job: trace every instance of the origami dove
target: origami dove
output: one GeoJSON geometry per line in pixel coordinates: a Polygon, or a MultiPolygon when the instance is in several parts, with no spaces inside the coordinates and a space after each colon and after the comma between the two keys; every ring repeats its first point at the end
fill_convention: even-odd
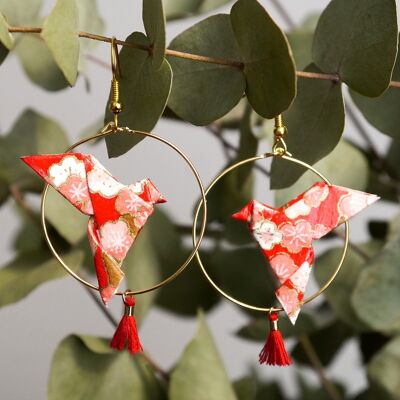
{"type": "Polygon", "coordinates": [[[323,237],[339,225],[379,199],[378,196],[342,187],[327,184],[323,182],[317,182],[313,186],[293,200],[277,209],[253,200],[240,211],[232,216],[236,219],[247,221],[250,230],[262,249],[281,285],[275,292],[278,299],[294,325],[299,313],[314,259],[314,251],[312,245],[312,241],[323,237]]]}
{"type": "Polygon", "coordinates": [[[92,155],[77,153],[64,153],[26,156],[21,159],[80,211],[90,217],[88,224],[88,233],[89,241],[94,257],[94,262],[101,296],[103,301],[106,305],[117,289],[124,276],[121,266],[129,250],[148,218],[153,212],[155,204],[166,201],[148,178],[128,186],[124,185],[117,181],[92,155]]]}

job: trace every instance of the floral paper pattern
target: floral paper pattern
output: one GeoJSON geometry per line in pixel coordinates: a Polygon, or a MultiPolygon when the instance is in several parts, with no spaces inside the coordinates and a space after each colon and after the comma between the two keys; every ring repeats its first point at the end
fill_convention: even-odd
{"type": "Polygon", "coordinates": [[[277,209],[271,207],[254,200],[233,216],[235,219],[247,221],[250,230],[262,249],[281,285],[276,291],[276,295],[293,324],[294,324],[299,314],[314,258],[314,252],[311,241],[319,239],[380,198],[378,196],[338,186],[330,185],[324,182],[318,182],[305,192],[287,204],[277,209]]]}
{"type": "Polygon", "coordinates": [[[23,161],[48,183],[59,192],[79,210],[89,216],[88,229],[89,242],[94,256],[94,262],[102,300],[106,305],[117,289],[124,276],[121,266],[130,248],[149,217],[153,212],[155,204],[166,201],[149,179],[145,179],[132,185],[126,186],[119,182],[91,155],[79,153],[64,153],[62,154],[34,155],[22,157],[23,161]]]}

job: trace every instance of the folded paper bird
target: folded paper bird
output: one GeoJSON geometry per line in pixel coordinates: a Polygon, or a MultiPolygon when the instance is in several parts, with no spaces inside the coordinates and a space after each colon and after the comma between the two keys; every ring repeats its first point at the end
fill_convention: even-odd
{"type": "Polygon", "coordinates": [[[314,251],[311,242],[326,235],[339,225],[379,199],[378,196],[338,186],[330,185],[324,182],[317,182],[313,186],[293,200],[278,209],[273,208],[254,200],[233,216],[235,219],[247,221],[250,230],[262,249],[281,285],[275,292],[278,299],[294,325],[299,313],[314,259],[314,251]]]}
{"type": "Polygon", "coordinates": [[[90,216],[88,224],[88,238],[94,257],[94,261],[101,297],[106,305],[118,288],[124,276],[121,266],[128,252],[148,218],[153,212],[155,204],[166,201],[148,178],[128,186],[124,185],[117,181],[92,155],[79,153],[64,153],[62,154],[49,154],[25,156],[20,158],[49,184],[65,197],[74,206],[83,213],[90,216]]]}

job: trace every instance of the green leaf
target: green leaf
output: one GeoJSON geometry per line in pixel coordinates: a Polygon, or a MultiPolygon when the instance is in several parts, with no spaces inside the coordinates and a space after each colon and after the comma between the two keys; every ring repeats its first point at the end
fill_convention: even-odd
{"type": "Polygon", "coordinates": [[[181,358],[178,362],[176,367],[172,373],[169,388],[169,400],[175,400],[187,399],[194,400],[238,400],[225,370],[217,349],[205,321],[203,314],[199,312],[198,321],[198,329],[195,337],[186,347],[181,358]]]}
{"type": "Polygon", "coordinates": [[[46,218],[61,236],[71,244],[77,244],[87,233],[88,216],[81,213],[68,201],[59,193],[52,188],[49,189],[46,201],[46,218]]]}
{"type": "Polygon", "coordinates": [[[27,75],[32,82],[46,90],[53,91],[57,91],[68,87],[69,85],[62,72],[55,62],[53,57],[45,43],[39,38],[34,36],[24,35],[18,41],[15,49],[24,70],[27,75]]]}
{"type": "MultiPolygon", "coordinates": [[[[55,258],[49,258],[49,253],[42,251],[38,252],[36,248],[36,250],[21,253],[12,261],[0,269],[0,306],[2,306],[16,302],[24,298],[37,287],[41,284],[48,281],[66,276],[66,273],[55,258]]],[[[63,256],[63,258],[73,271],[77,271],[81,263],[83,256],[82,252],[75,251],[63,256]]]]}
{"type": "Polygon", "coordinates": [[[20,225],[16,235],[13,240],[13,246],[14,250],[18,253],[22,253],[33,252],[34,250],[38,251],[38,248],[42,250],[45,245],[45,242],[40,222],[39,215],[34,214],[35,220],[31,216],[21,212],[19,214],[22,221],[20,225]]]}
{"type": "MultiPolygon", "coordinates": [[[[347,142],[342,140],[331,154],[314,165],[316,169],[327,177],[333,184],[352,188],[358,190],[364,190],[368,181],[368,164],[367,160],[362,152],[354,146],[347,142]]],[[[286,189],[275,191],[275,203],[277,207],[287,203],[290,200],[294,198],[307,189],[320,178],[311,171],[307,171],[294,185],[286,189]]],[[[278,165],[283,172],[285,168],[288,173],[299,175],[304,172],[304,167],[293,167],[291,163],[284,160],[278,159],[275,165],[278,165]]],[[[274,179],[279,180],[276,174],[274,179]]]]}
{"type": "Polygon", "coordinates": [[[281,113],[289,107],[296,95],[296,79],[294,61],[286,38],[284,34],[257,0],[238,0],[231,9],[231,19],[233,30],[235,34],[245,66],[244,71],[246,78],[246,93],[250,103],[258,114],[266,118],[271,118],[281,113]]]}
{"type": "Polygon", "coordinates": [[[235,381],[233,384],[236,395],[238,400],[255,400],[257,392],[257,383],[253,377],[244,377],[235,381]]]}
{"type": "MultiPolygon", "coordinates": [[[[308,335],[317,329],[316,325],[313,319],[309,314],[302,312],[299,316],[296,322],[296,325],[292,325],[288,319],[289,318],[279,318],[279,329],[284,337],[297,337],[303,335],[308,335]]],[[[269,322],[268,317],[264,316],[255,319],[241,328],[237,333],[238,336],[253,341],[265,342],[269,331],[269,322]]]]}
{"type": "Polygon", "coordinates": [[[378,96],[384,92],[389,84],[397,52],[398,33],[395,0],[332,0],[321,15],[315,34],[313,46],[313,60],[325,73],[337,73],[344,82],[348,84],[351,88],[364,95],[372,97],[378,96]]]}
{"type": "MultiPolygon", "coordinates": [[[[168,57],[174,74],[174,81],[168,105],[179,117],[196,125],[206,125],[225,115],[229,111],[239,102],[245,90],[245,79],[242,71],[237,67],[200,62],[176,57],[168,57]]],[[[175,38],[170,45],[170,49],[199,55],[240,61],[239,50],[233,33],[229,15],[219,14],[210,17],[194,25],[175,38]]]]}
{"type": "Polygon", "coordinates": [[[96,344],[87,336],[82,337],[75,335],[70,335],[60,343],[54,354],[52,362],[48,385],[48,400],[70,399],[83,400],[89,397],[99,400],[124,400],[134,393],[135,400],[165,400],[165,395],[153,372],[141,356],[132,357],[128,352],[108,354],[104,351],[104,347],[98,339],[96,344]]]}
{"type": "Polygon", "coordinates": [[[312,62],[312,45],[314,34],[315,29],[318,16],[312,15],[305,19],[301,25],[287,33],[287,37],[295,60],[296,68],[302,70],[312,62]]]}
{"type": "MultiPolygon", "coordinates": [[[[260,251],[255,248],[244,248],[229,250],[215,250],[206,267],[209,274],[227,293],[244,302],[261,307],[268,307],[274,305],[277,301],[274,292],[275,288],[274,279],[270,268],[268,262],[260,251]]],[[[254,312],[243,309],[245,311],[254,314],[254,312]]],[[[251,238],[249,234],[249,242],[251,238]]]]}
{"type": "Polygon", "coordinates": [[[41,35],[53,56],[55,61],[63,73],[65,77],[71,86],[75,84],[78,70],[79,52],[78,21],[78,9],[74,0],[57,0],[56,4],[51,13],[45,21],[41,35]]]}
{"type": "MultiPolygon", "coordinates": [[[[330,364],[336,356],[339,350],[343,345],[351,336],[351,332],[347,326],[335,320],[333,323],[309,335],[308,339],[312,344],[323,366],[326,366],[330,364]]],[[[298,343],[292,352],[293,359],[302,364],[310,364],[309,358],[307,356],[301,343],[298,343]]]]}
{"type": "MultiPolygon", "coordinates": [[[[183,315],[196,315],[197,311],[200,306],[205,310],[209,309],[217,303],[220,299],[216,292],[203,277],[201,271],[193,261],[182,274],[174,281],[160,289],[157,298],[157,304],[162,307],[170,311],[183,315]]],[[[156,255],[163,274],[163,279],[175,272],[178,266],[182,264],[189,255],[192,249],[183,246],[182,240],[176,228],[168,215],[159,211],[156,211],[147,225],[153,245],[153,250],[156,255]]],[[[207,261],[207,252],[204,256],[207,261]]]]}
{"type": "MultiPolygon", "coordinates": [[[[341,320],[357,331],[364,331],[369,329],[357,316],[351,303],[351,292],[357,283],[366,261],[364,257],[351,248],[349,248],[344,262],[340,271],[336,277],[334,283],[323,293],[326,299],[332,308],[336,316],[341,320]]],[[[343,249],[339,247],[327,251],[316,260],[315,265],[315,277],[321,288],[327,282],[337,265],[341,256],[343,249]]],[[[380,248],[381,244],[377,242],[371,242],[364,245],[358,245],[367,257],[373,256],[380,248]]]]}
{"type": "MultiPolygon", "coordinates": [[[[332,152],[340,140],[344,127],[345,116],[341,85],[326,81],[314,79],[300,79],[298,86],[298,94],[292,106],[284,116],[284,121],[288,128],[288,134],[285,139],[289,152],[306,163],[313,164],[332,152]]],[[[305,172],[304,168],[290,164],[274,158],[272,165],[271,187],[277,189],[286,187],[291,185],[305,172]]],[[[305,70],[310,71],[317,71],[316,67],[311,65],[305,70]]]]}
{"type": "MultiPolygon", "coordinates": [[[[121,101],[124,108],[119,117],[120,126],[127,126],[132,129],[147,131],[151,131],[159,120],[165,108],[171,88],[172,76],[171,68],[165,59],[159,69],[154,68],[151,57],[147,51],[133,48],[129,48],[124,46],[121,50],[119,55],[121,71],[120,86],[121,101]]],[[[144,138],[144,136],[138,135],[113,135],[106,138],[108,153],[109,157],[117,157],[127,152],[136,144],[144,138]]],[[[127,42],[132,42],[142,45],[149,46],[149,40],[141,33],[135,32],[126,39],[127,42]]],[[[107,122],[112,120],[112,116],[108,109],[108,103],[107,106],[105,120],[107,122]]]]}
{"type": "Polygon", "coordinates": [[[3,14],[0,11],[0,43],[3,44],[9,51],[13,46],[13,38],[11,34],[10,34],[8,30],[9,26],[3,14]]]}
{"type": "Polygon", "coordinates": [[[0,65],[1,65],[7,56],[9,52],[9,51],[1,42],[0,45],[0,65]]]}
{"type": "MultiPolygon", "coordinates": [[[[126,274],[127,280],[127,287],[132,290],[144,289],[154,285],[161,281],[161,277],[159,260],[156,253],[156,246],[152,243],[151,232],[146,224],[146,228],[142,231],[129,252],[123,264],[123,269],[126,274]]],[[[138,296],[135,307],[135,317],[139,323],[143,320],[147,312],[154,301],[158,293],[156,290],[148,293],[138,296]]],[[[153,222],[154,214],[149,221],[149,224],[153,222]]]]}
{"type": "Polygon", "coordinates": [[[400,388],[400,384],[398,372],[400,367],[400,337],[395,337],[378,353],[372,359],[368,366],[368,375],[372,382],[380,388],[385,390],[385,396],[380,398],[387,398],[386,396],[393,396],[393,399],[399,399],[400,388]]]}
{"type": "MultiPolygon", "coordinates": [[[[397,88],[390,88],[383,94],[376,98],[372,98],[365,97],[353,91],[350,91],[351,97],[368,122],[380,131],[396,139],[400,140],[400,116],[398,112],[398,105],[400,102],[400,90],[397,88]]],[[[392,79],[399,81],[400,79],[400,57],[398,57],[393,73],[392,79]]]]}
{"type": "Polygon", "coordinates": [[[56,122],[30,109],[26,109],[21,115],[6,136],[0,138],[0,178],[10,183],[18,184],[21,189],[25,189],[40,190],[43,186],[43,181],[39,180],[33,172],[21,161],[18,158],[24,155],[40,153],[55,153],[64,151],[68,146],[68,141],[64,131],[56,122]]]}
{"type": "Polygon", "coordinates": [[[42,0],[0,0],[0,10],[5,16],[10,26],[23,26],[32,25],[36,18],[38,14],[42,4],[42,0]]]}
{"type": "Polygon", "coordinates": [[[365,266],[364,266],[352,295],[352,300],[353,306],[357,314],[367,325],[376,330],[382,332],[400,332],[400,319],[398,311],[398,305],[400,302],[400,291],[398,290],[400,283],[400,271],[398,264],[400,257],[400,232],[398,231],[389,237],[389,240],[379,253],[365,266]]]}
{"type": "Polygon", "coordinates": [[[233,0],[164,0],[164,7],[167,20],[179,19],[204,13],[211,11],[233,0]]]}
{"type": "Polygon", "coordinates": [[[159,68],[162,64],[164,60],[166,44],[165,19],[163,9],[162,0],[143,0],[143,21],[147,37],[148,37],[150,41],[152,60],[154,68],[159,68]]]}

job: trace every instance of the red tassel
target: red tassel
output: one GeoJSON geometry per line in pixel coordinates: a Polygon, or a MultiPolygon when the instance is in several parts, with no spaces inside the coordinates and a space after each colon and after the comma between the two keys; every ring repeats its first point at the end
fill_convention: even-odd
{"type": "Polygon", "coordinates": [[[262,350],[259,355],[259,363],[264,364],[282,366],[287,366],[293,363],[285,348],[284,342],[281,333],[278,329],[277,323],[278,319],[278,312],[271,312],[268,317],[270,321],[270,332],[266,342],[262,350]]]}
{"type": "Polygon", "coordinates": [[[110,347],[122,351],[126,347],[130,353],[135,354],[142,351],[142,346],[139,338],[135,319],[134,315],[134,311],[135,301],[133,296],[123,295],[123,299],[125,306],[125,313],[120,322],[110,343],[110,347]]]}

